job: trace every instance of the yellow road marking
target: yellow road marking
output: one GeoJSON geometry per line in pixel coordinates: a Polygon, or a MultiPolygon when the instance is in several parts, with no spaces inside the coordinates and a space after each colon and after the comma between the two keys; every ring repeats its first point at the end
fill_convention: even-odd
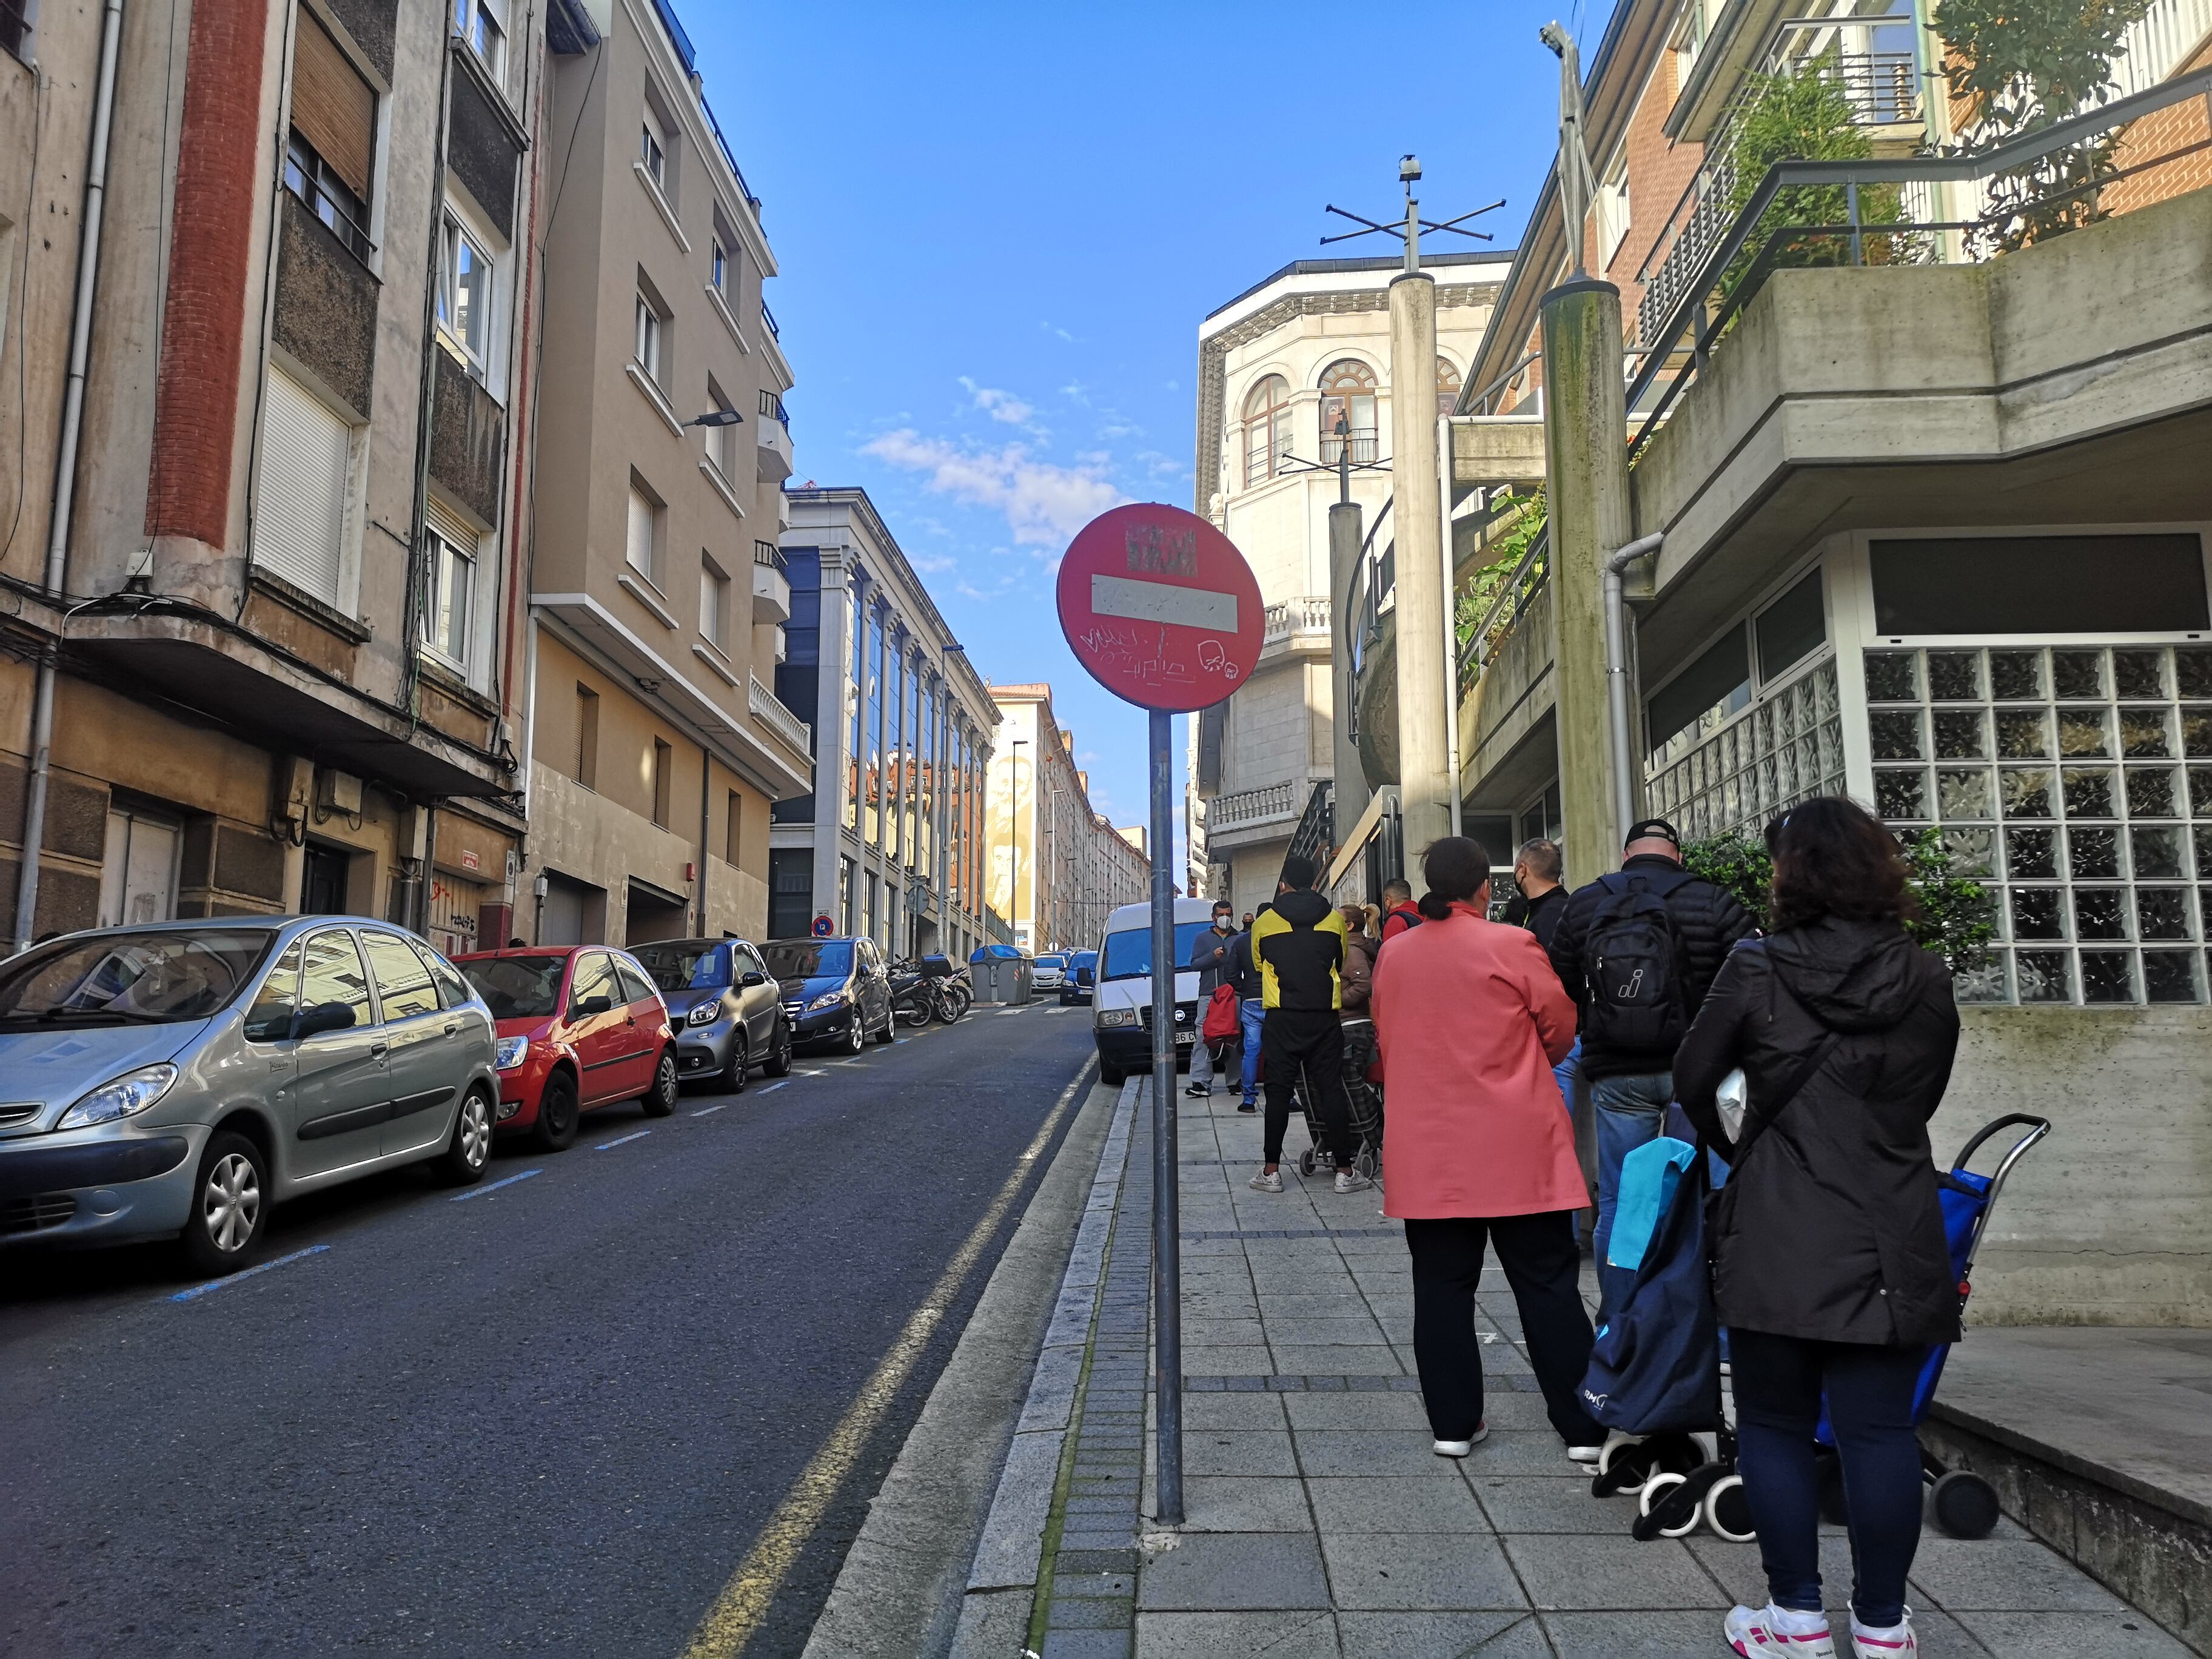
{"type": "Polygon", "coordinates": [[[693,1633],[681,1659],[734,1659],[760,1629],[777,1590],[902,1386],[964,1280],[1000,1225],[1091,1071],[1094,1055],[1066,1089],[983,1215],[781,1503],[693,1633]]]}

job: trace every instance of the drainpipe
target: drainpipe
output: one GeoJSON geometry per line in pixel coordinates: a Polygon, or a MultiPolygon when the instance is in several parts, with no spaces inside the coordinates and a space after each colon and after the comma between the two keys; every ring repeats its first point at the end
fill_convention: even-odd
{"type": "Polygon", "coordinates": [[[1605,563],[1602,581],[1612,769],[1616,822],[1622,835],[1635,820],[1635,787],[1632,780],[1630,710],[1627,680],[1626,600],[1624,578],[1627,565],[1660,551],[1665,534],[1661,531],[1634,540],[1609,555],[1605,563]]]}
{"type": "MultiPolygon", "coordinates": [[[[70,538],[108,163],[123,0],[106,0],[65,392],[44,583],[47,595],[58,603],[65,596],[70,538]]],[[[41,653],[36,677],[14,941],[16,952],[27,949],[33,937],[48,790],[59,637],[41,653]]]]}
{"type": "Polygon", "coordinates": [[[697,915],[697,938],[709,938],[708,925],[708,885],[712,765],[711,753],[702,744],[702,799],[700,817],[697,878],[695,892],[697,915]]]}

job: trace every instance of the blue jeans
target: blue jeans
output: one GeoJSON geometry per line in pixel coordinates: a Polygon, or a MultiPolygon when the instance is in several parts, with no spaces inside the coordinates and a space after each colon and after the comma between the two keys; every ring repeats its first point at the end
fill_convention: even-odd
{"type": "Polygon", "coordinates": [[[1243,999],[1240,1004],[1240,1033],[1242,1046],[1242,1103],[1248,1107],[1257,1106],[1258,1074],[1265,1010],[1262,998],[1243,999]]]}
{"type": "Polygon", "coordinates": [[[1814,1611],[1824,1605],[1818,1553],[1818,1478],[1813,1437],[1824,1394],[1841,1462],[1855,1578],[1850,1601],[1860,1620],[1873,1627],[1892,1626],[1902,1618],[1907,1575],[1919,1540],[1923,1503],[1920,1456],[1912,1404],[1925,1349],[1819,1342],[1748,1330],[1736,1330],[1734,1389],[1741,1473],[1773,1602],[1784,1607],[1814,1611]]]}
{"type": "Polygon", "coordinates": [[[1607,1277],[1604,1268],[1619,1193],[1622,1164],[1629,1152],[1658,1137],[1673,1094],[1671,1070],[1651,1073],[1614,1076],[1593,1080],[1589,1085],[1595,1114],[1598,1174],[1598,1201],[1593,1244],[1601,1287],[1607,1277]]]}
{"type": "MultiPolygon", "coordinates": [[[[1579,1035],[1568,1054],[1553,1068],[1569,1120],[1571,1134],[1576,1118],[1577,1097],[1582,1085],[1581,1070],[1582,1042],[1579,1035]]],[[[1569,1212],[1571,1233],[1579,1243],[1579,1216],[1577,1212],[1569,1212]]]]}

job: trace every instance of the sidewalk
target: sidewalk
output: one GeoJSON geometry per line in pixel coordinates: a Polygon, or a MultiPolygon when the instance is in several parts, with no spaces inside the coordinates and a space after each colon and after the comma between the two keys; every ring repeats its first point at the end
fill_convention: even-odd
{"type": "MultiPolygon", "coordinates": [[[[1028,1644],[1048,1659],[1180,1659],[1265,1653],[1275,1659],[1482,1655],[1637,1659],[1723,1655],[1719,1619],[1734,1600],[1764,1600],[1756,1550],[1704,1535],[1638,1544],[1629,1535],[1632,1499],[1595,1500],[1545,1422],[1503,1276],[1486,1273],[1480,1299],[1492,1436],[1462,1464],[1434,1456],[1413,1370],[1410,1285],[1401,1228],[1381,1215],[1378,1192],[1340,1196],[1285,1164],[1285,1194],[1265,1196],[1244,1184],[1258,1166],[1260,1119],[1236,1113],[1233,1095],[1179,1100],[1186,1524],[1161,1530],[1153,1516],[1147,1358],[1151,1139],[1146,1081],[1123,1089],[1079,1246],[975,1569],[954,1652],[1012,1658],[1026,1609],[1028,1644]]],[[[2181,1659],[2187,1649],[2008,1520],[1990,1540],[1923,1540],[1911,1599],[1928,1659],[2082,1651],[2121,1659],[2181,1659]]],[[[1850,1585],[1847,1549],[1839,1534],[1823,1546],[1832,1603],[1840,1611],[1850,1585]]],[[[1285,1153],[1293,1160],[1306,1138],[1294,1121],[1285,1153]]]]}

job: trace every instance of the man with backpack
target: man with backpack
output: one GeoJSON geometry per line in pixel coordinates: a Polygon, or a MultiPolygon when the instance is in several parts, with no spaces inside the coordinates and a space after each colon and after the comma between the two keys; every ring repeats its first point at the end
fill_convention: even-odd
{"type": "Polygon", "coordinates": [[[1266,1066],[1262,1170],[1249,1182],[1254,1189],[1271,1194],[1284,1191],[1279,1165],[1296,1085],[1303,1079],[1322,1123],[1328,1150],[1336,1168],[1334,1190],[1341,1194],[1367,1188],[1373,1182],[1352,1167],[1356,1152],[1342,1077],[1341,977],[1346,945],[1346,928],[1340,911],[1313,886],[1319,872],[1312,860],[1294,854],[1285,860],[1273,910],[1256,918],[1249,938],[1250,955],[1261,969],[1265,1011],[1261,1038],[1266,1066]]]}
{"type": "MultiPolygon", "coordinates": [[[[1212,927],[1194,940],[1188,965],[1199,971],[1200,1018],[1202,1026],[1215,991],[1223,981],[1227,949],[1236,936],[1232,906],[1227,899],[1219,899],[1212,906],[1212,927]]],[[[1202,1028],[1193,1052],[1186,1094],[1194,1098],[1210,1096],[1214,1066],[1213,1045],[1202,1028]]]]}
{"type": "Polygon", "coordinates": [[[1563,908],[1548,951],[1561,982],[1581,1012],[1581,1073],[1593,1103],[1597,1147],[1598,1202],[1593,1243],[1598,1262],[1606,1260],[1623,1161],[1630,1152],[1657,1137],[1673,1094],[1673,1057],[1733,945],[1755,931],[1752,920],[1730,894],[1682,869],[1679,835],[1667,820],[1650,817],[1629,827],[1621,869],[1575,890],[1563,908]]]}
{"type": "Polygon", "coordinates": [[[1379,930],[1377,949],[1412,927],[1419,925],[1422,919],[1414,902],[1410,884],[1403,878],[1393,878],[1384,884],[1382,890],[1382,908],[1385,914],[1379,930]]]}

